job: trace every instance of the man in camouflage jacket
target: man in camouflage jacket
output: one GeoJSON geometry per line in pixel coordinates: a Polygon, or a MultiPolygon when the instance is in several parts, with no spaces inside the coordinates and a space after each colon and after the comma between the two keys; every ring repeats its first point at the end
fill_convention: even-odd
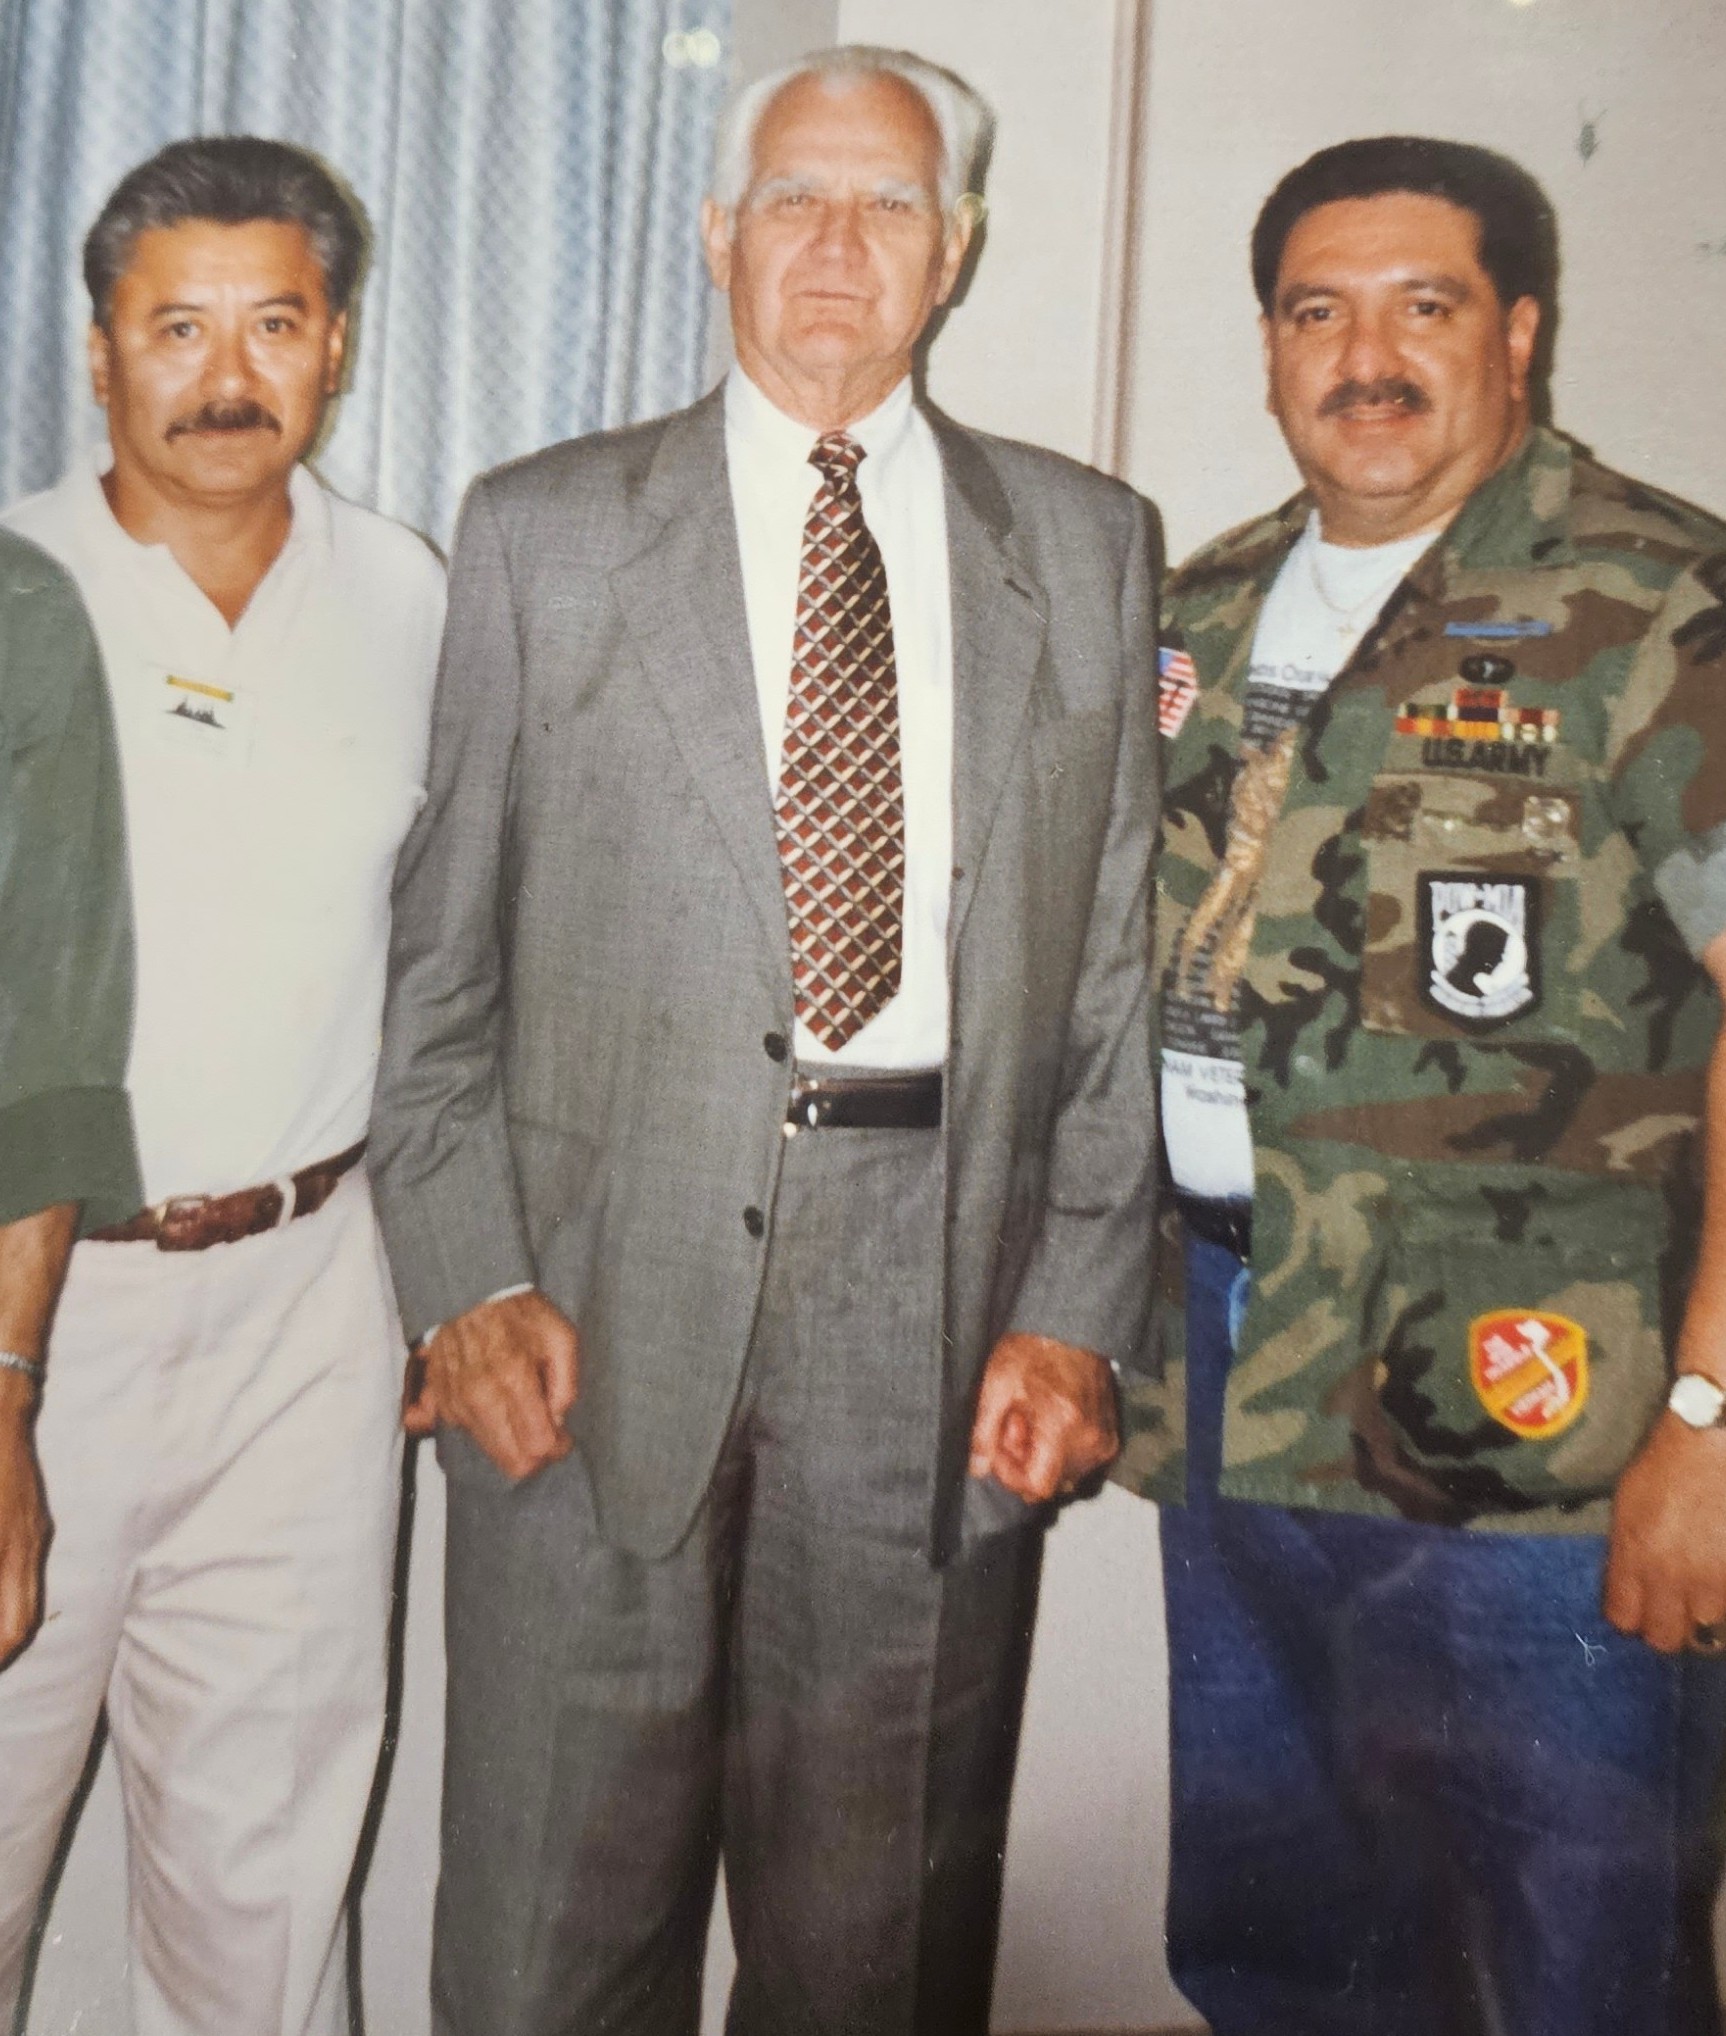
{"type": "Polygon", "coordinates": [[[1237,1067],[1250,1126],[1250,1204],[1170,1191],[1157,1375],[1130,1387],[1125,1477],[1160,1498],[1174,1679],[1172,1967],[1216,2032],[1717,2028],[1705,1940],[1719,1855],[1705,1826],[1722,1719],[1720,1662],[1726,1612],[1726,1084],[1717,985],[1726,977],[1726,528],[1607,469],[1566,439],[1529,426],[1541,288],[1518,288],[1504,246],[1518,225],[1537,256],[1551,217],[1536,187],[1504,159],[1441,143],[1345,143],[1290,174],[1254,235],[1273,407],[1309,486],[1290,503],[1201,551],[1172,579],[1160,658],[1168,737],[1157,930],[1167,1100],[1170,1057],[1237,1067]],[[1298,547],[1413,544],[1416,561],[1322,690],[1279,694],[1259,622],[1298,547]]]}

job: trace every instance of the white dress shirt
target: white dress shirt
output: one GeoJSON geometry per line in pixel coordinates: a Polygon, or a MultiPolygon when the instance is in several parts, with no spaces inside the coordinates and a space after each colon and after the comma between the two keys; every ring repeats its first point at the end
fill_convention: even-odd
{"type": "Polygon", "coordinates": [[[80,464],[58,487],[12,507],[3,520],[57,557],[75,576],[98,634],[113,694],[126,804],[137,935],[136,1010],[129,1079],[148,1201],[277,1180],[364,1137],[378,1055],[393,866],[404,831],[423,800],[430,708],[444,601],[442,570],[430,550],[408,530],[329,495],[302,466],[291,477],[292,526],[284,546],[233,629],[163,545],[139,544],[113,518],[95,464],[80,464]]]}
{"type": "MultiPolygon", "coordinates": [[[[915,406],[907,377],[873,413],[847,428],[865,452],[857,478],[865,517],[881,551],[888,581],[897,668],[906,849],[902,974],[899,992],[836,1053],[822,1045],[801,1021],[796,1025],[796,1056],[807,1062],[896,1070],[938,1068],[945,1060],[948,1023],[946,947],[952,864],[952,624],[943,470],[933,431],[915,406]]],[[[771,783],[778,783],[789,689],[804,526],[821,477],[808,458],[820,434],[783,413],[735,366],[725,391],[726,445],[764,747],[771,783]]]]}

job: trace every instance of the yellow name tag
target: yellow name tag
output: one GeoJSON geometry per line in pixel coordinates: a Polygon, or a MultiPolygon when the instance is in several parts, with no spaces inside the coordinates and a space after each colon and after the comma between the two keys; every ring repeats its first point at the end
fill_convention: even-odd
{"type": "Polygon", "coordinates": [[[199,757],[209,763],[231,768],[244,763],[250,753],[251,729],[250,701],[242,691],[180,671],[157,665],[152,675],[153,721],[162,745],[179,754],[199,757]]]}

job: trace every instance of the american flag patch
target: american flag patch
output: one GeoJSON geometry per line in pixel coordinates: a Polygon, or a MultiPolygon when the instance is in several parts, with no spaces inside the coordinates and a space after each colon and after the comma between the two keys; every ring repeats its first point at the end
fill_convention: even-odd
{"type": "Polygon", "coordinates": [[[1184,650],[1160,647],[1158,654],[1159,691],[1158,722],[1161,736],[1172,739],[1179,734],[1196,698],[1198,687],[1197,673],[1191,655],[1184,650]]]}

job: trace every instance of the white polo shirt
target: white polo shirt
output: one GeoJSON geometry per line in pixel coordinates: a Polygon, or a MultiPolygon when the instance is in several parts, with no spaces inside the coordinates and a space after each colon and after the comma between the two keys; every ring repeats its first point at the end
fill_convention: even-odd
{"type": "Polygon", "coordinates": [[[378,1055],[393,866],[406,829],[423,799],[430,710],[444,604],[443,571],[427,545],[401,526],[330,496],[302,466],[291,477],[292,527],[283,548],[233,629],[163,546],[137,543],[111,515],[94,462],[6,512],[4,521],[58,558],[75,577],[100,639],[114,701],[127,812],[137,936],[136,1014],[129,1077],[147,1200],[275,1180],[364,1137],[378,1055]]]}
{"type": "MultiPolygon", "coordinates": [[[[906,377],[874,412],[848,428],[865,453],[857,477],[864,515],[882,553],[891,604],[899,705],[906,847],[901,988],[837,1053],[821,1044],[800,1020],[795,1030],[799,1060],[882,1069],[936,1069],[945,1060],[948,1022],[946,943],[951,888],[953,713],[951,594],[942,461],[933,431],[914,404],[911,380],[906,377]]],[[[726,450],[764,744],[772,783],[778,782],[789,689],[804,527],[821,476],[808,460],[819,434],[781,412],[739,367],[732,367],[725,391],[726,450]]]]}

